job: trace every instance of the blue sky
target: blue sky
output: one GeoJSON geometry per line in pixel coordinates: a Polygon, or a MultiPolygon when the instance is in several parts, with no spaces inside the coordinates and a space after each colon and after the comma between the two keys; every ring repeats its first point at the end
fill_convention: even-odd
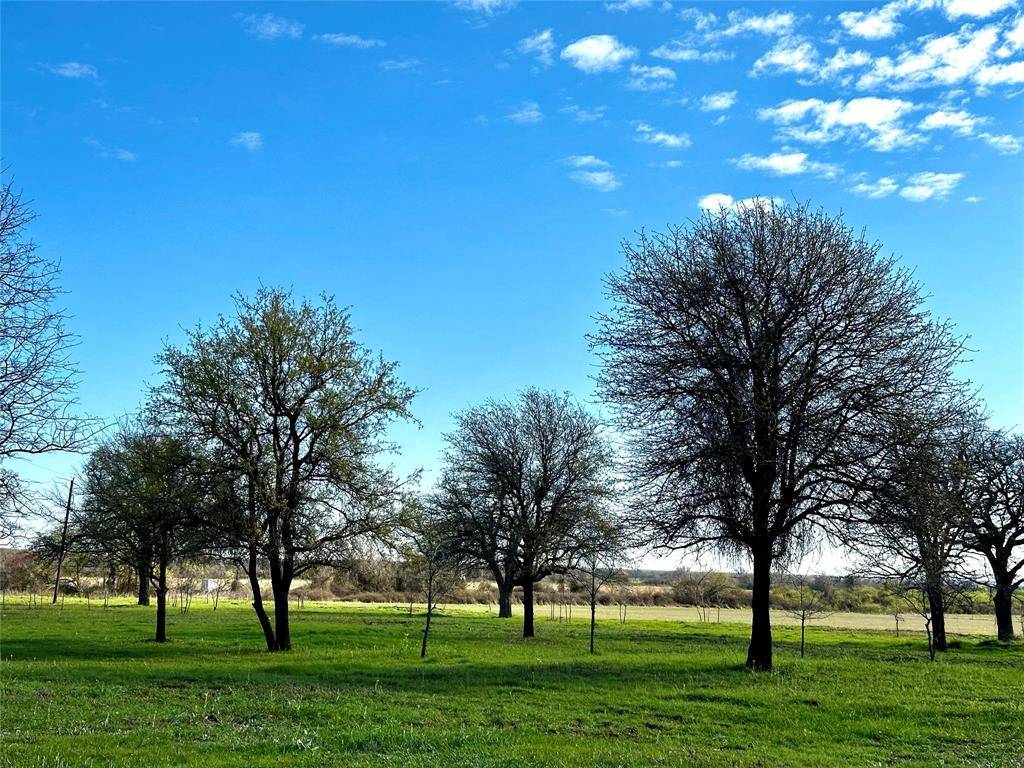
{"type": "MultiPolygon", "coordinates": [[[[451,411],[531,385],[568,390],[591,402],[595,361],[584,340],[603,304],[602,275],[622,263],[617,244],[641,227],[656,229],[697,216],[701,207],[760,195],[813,200],[866,230],[917,272],[936,313],[954,319],[977,351],[965,373],[981,385],[998,425],[1024,424],[1022,182],[1024,22],[1013,0],[901,0],[876,4],[490,3],[306,4],[2,4],[2,157],[40,216],[31,233],[46,256],[61,260],[83,376],[82,409],[109,418],[137,407],[162,340],[230,308],[230,294],[263,284],[291,286],[299,294],[331,293],[351,308],[362,340],[400,362],[407,382],[424,390],[413,406],[422,426],[398,429],[402,468],[434,467],[451,411]]],[[[67,460],[48,458],[29,471],[42,478],[69,472],[67,460]]]]}

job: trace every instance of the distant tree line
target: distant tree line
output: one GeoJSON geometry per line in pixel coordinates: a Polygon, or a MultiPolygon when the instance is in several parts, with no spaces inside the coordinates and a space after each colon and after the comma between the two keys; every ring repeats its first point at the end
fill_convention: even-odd
{"type": "MultiPolygon", "coordinates": [[[[613,416],[605,423],[568,394],[529,387],[510,399],[491,399],[454,415],[435,483],[397,475],[389,465],[391,425],[412,419],[416,390],[400,379],[398,366],[356,341],[349,313],[328,296],[309,302],[274,287],[235,297],[233,311],[210,326],[197,326],[158,355],[160,377],[137,414],[95,439],[64,523],[39,535],[35,549],[58,563],[87,559],[110,572],[132,571],[141,604],[157,593],[157,641],[165,641],[170,569],[192,562],[213,562],[250,587],[252,607],[269,652],[291,649],[290,600],[296,580],[318,572],[355,573],[371,551],[389,551],[403,562],[427,606],[421,651],[425,656],[435,607],[471,573],[485,573],[494,581],[499,617],[511,617],[513,593],[521,595],[523,638],[534,637],[537,584],[554,578],[567,580],[589,597],[593,652],[596,606],[605,587],[620,582],[630,554],[647,548],[714,554],[750,563],[752,622],[747,667],[771,670],[773,580],[822,540],[854,553],[861,574],[882,580],[925,620],[932,654],[947,649],[944,615],[971,579],[992,589],[1000,639],[1013,639],[1012,604],[1024,578],[1024,439],[991,428],[974,388],[957,377],[966,345],[950,323],[931,316],[913,275],[840,219],[805,205],[758,201],[624,244],[625,267],[607,278],[609,305],[589,342],[602,363],[597,389],[613,416]]],[[[0,433],[0,460],[21,454],[80,448],[90,423],[73,416],[74,369],[56,300],[55,267],[39,260],[21,232],[32,216],[8,185],[1,202],[0,344],[10,361],[0,385],[7,425],[0,433]]],[[[6,470],[3,522],[13,530],[22,511],[15,476],[6,470]]],[[[820,592],[801,582],[795,600],[803,626],[821,605],[820,592]]],[[[728,588],[719,576],[707,573],[696,583],[676,585],[709,608],[706,590],[728,588]]]]}

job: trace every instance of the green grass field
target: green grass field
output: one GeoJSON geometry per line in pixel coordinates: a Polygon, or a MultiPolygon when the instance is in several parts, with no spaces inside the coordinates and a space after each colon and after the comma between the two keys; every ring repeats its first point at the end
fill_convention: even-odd
{"type": "Polygon", "coordinates": [[[89,608],[69,600],[64,609],[7,604],[0,627],[2,663],[2,764],[13,766],[246,766],[573,766],[1024,766],[1024,645],[1002,646],[980,638],[957,638],[957,648],[930,664],[921,635],[896,639],[889,633],[811,628],[808,659],[798,658],[798,631],[787,627],[776,630],[776,673],[754,675],[744,670],[746,626],[659,621],[601,622],[596,656],[586,654],[587,626],[582,616],[569,625],[540,618],[536,640],[522,642],[518,620],[504,621],[480,612],[455,612],[438,618],[426,662],[418,658],[421,620],[391,608],[318,606],[296,611],[293,632],[296,651],[267,655],[249,606],[224,603],[214,614],[204,602],[169,618],[170,644],[152,644],[153,610],[122,604],[89,608]]]}

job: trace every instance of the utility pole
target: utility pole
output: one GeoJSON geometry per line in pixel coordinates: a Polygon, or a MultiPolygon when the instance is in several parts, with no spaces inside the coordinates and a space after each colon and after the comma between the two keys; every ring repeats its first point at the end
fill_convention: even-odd
{"type": "Polygon", "coordinates": [[[61,571],[65,554],[66,540],[68,529],[74,484],[74,476],[70,482],[68,495],[62,532],[58,554],[52,604],[56,604],[58,599],[58,595],[61,571]]]}

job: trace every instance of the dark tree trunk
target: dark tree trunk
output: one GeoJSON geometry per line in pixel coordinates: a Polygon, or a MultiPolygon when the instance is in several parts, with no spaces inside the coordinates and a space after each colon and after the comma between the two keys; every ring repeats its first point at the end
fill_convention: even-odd
{"type": "Polygon", "coordinates": [[[498,580],[497,584],[498,590],[498,618],[510,618],[512,615],[512,595],[513,587],[498,580]]]}
{"type": "Polygon", "coordinates": [[[289,615],[289,603],[290,579],[280,578],[272,587],[274,595],[275,633],[278,651],[291,651],[289,615]]]}
{"type": "Polygon", "coordinates": [[[149,593],[150,587],[150,577],[148,564],[146,565],[140,565],[137,569],[137,573],[139,585],[138,590],[138,605],[147,606],[150,604],[150,597],[149,593]]]}
{"type": "Polygon", "coordinates": [[[590,605],[590,612],[591,616],[590,627],[590,640],[589,649],[591,654],[595,654],[595,639],[596,617],[596,599],[592,599],[590,605]]]}
{"type": "Polygon", "coordinates": [[[769,672],[772,668],[772,642],[770,612],[770,586],[772,557],[770,545],[764,545],[753,551],[753,578],[751,606],[752,610],[751,636],[746,664],[747,669],[769,672]]]}
{"type": "Polygon", "coordinates": [[[1013,641],[1015,637],[1012,612],[1013,590],[1011,578],[1005,573],[996,573],[996,583],[996,589],[994,597],[994,605],[998,636],[999,640],[1007,642],[1013,641]]]}
{"type": "Polygon", "coordinates": [[[806,620],[805,617],[801,617],[801,633],[800,654],[801,658],[805,658],[805,624],[806,620]]]}
{"type": "Polygon", "coordinates": [[[256,554],[250,552],[248,574],[253,597],[252,604],[257,615],[263,631],[268,651],[277,651],[278,647],[273,628],[265,609],[258,579],[256,554]]]}
{"type": "Polygon", "coordinates": [[[524,616],[523,623],[523,638],[534,638],[534,600],[533,591],[534,585],[532,581],[528,579],[523,584],[523,612],[524,616]]]}
{"type": "Polygon", "coordinates": [[[156,630],[155,641],[159,643],[166,643],[166,605],[167,583],[167,562],[161,559],[158,570],[157,589],[157,607],[156,630]]]}
{"type": "Polygon", "coordinates": [[[937,587],[929,587],[927,596],[932,620],[932,642],[934,650],[938,652],[947,652],[947,643],[945,627],[945,616],[944,599],[941,586],[937,587]]]}
{"type": "Polygon", "coordinates": [[[425,658],[427,653],[428,641],[432,615],[432,611],[433,607],[431,590],[428,590],[427,599],[427,608],[425,622],[422,639],[420,658],[425,658]]]}

